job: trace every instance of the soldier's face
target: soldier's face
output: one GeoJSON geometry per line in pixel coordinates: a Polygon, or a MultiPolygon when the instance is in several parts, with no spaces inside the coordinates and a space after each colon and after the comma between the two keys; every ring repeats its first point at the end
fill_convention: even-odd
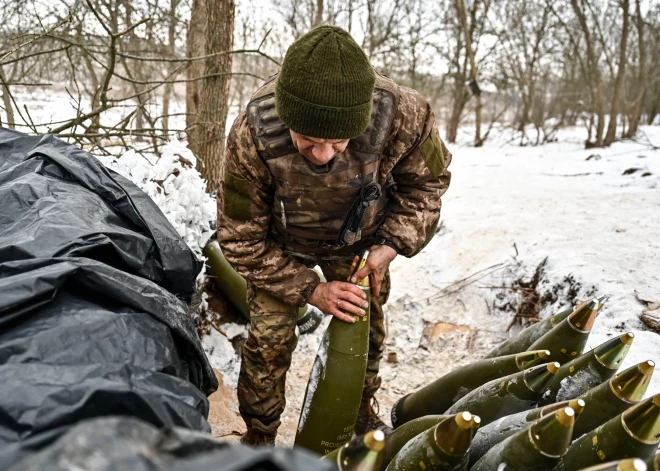
{"type": "Polygon", "coordinates": [[[344,151],[350,139],[339,140],[315,138],[301,135],[290,130],[293,143],[300,153],[306,158],[316,165],[323,165],[330,161],[336,154],[344,151]]]}

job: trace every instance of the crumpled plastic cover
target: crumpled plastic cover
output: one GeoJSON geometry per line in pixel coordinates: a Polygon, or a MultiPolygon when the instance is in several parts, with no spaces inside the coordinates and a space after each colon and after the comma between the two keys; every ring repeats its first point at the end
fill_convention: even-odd
{"type": "Polygon", "coordinates": [[[182,428],[209,433],[207,395],[217,389],[217,380],[203,352],[188,305],[201,264],[152,201],[132,183],[108,169],[89,154],[52,136],[30,136],[0,127],[0,470],[51,444],[81,421],[109,415],[134,417],[152,427],[182,428]]]}
{"type": "Polygon", "coordinates": [[[54,444],[4,469],[8,471],[68,471],[72,470],[115,471],[210,471],[283,471],[336,470],[334,463],[319,460],[318,456],[305,450],[267,447],[253,448],[221,441],[204,434],[176,427],[159,428],[134,418],[112,416],[84,421],[72,428],[54,444]]]}

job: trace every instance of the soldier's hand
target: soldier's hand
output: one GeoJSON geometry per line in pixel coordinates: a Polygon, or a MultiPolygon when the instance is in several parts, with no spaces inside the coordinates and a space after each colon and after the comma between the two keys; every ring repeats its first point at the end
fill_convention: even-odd
{"type": "Polygon", "coordinates": [[[351,323],[355,323],[355,318],[341,311],[345,311],[362,316],[366,314],[366,309],[368,305],[365,292],[354,284],[338,281],[319,284],[308,299],[308,303],[318,308],[325,313],[333,315],[343,321],[351,323]]]}
{"type": "MultiPolygon", "coordinates": [[[[374,296],[379,296],[383,281],[388,268],[393,259],[397,256],[397,252],[393,248],[386,245],[375,245],[370,247],[368,257],[365,266],[352,276],[349,281],[356,283],[367,276],[370,276],[370,284],[371,290],[374,296]]],[[[357,267],[361,257],[356,256],[351,267],[351,272],[357,267]]]]}

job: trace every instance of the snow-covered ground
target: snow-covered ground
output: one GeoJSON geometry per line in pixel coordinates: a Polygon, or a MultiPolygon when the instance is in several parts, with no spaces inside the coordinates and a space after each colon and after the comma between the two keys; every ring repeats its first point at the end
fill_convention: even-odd
{"type": "MultiPolygon", "coordinates": [[[[584,299],[595,293],[610,296],[591,333],[588,349],[613,335],[630,330],[637,335],[622,368],[649,359],[660,362],[660,336],[645,329],[638,316],[646,306],[637,299],[660,299],[660,126],[642,127],[637,141],[617,142],[607,149],[582,149],[586,132],[581,128],[561,130],[558,142],[537,147],[519,147],[509,131],[495,131],[483,148],[470,148],[471,130],[464,129],[457,145],[449,147],[453,154],[452,185],[443,199],[442,227],[427,248],[414,259],[397,258],[391,267],[392,291],[386,310],[388,335],[382,367],[383,385],[378,397],[382,416],[389,420],[389,409],[402,396],[448,372],[476,360],[521,328],[517,324],[507,331],[514,313],[502,308],[516,305],[522,292],[511,285],[517,278],[529,279],[546,256],[547,262],[537,289],[541,294],[555,293],[539,315],[543,317],[567,307],[568,290],[577,291],[577,299],[584,299]]],[[[195,158],[184,144],[174,141],[164,148],[162,159],[144,158],[130,151],[119,159],[101,158],[103,163],[135,182],[154,199],[183,238],[198,253],[210,232],[215,214],[215,200],[205,193],[205,184],[194,167],[195,158]]],[[[222,325],[225,336],[214,331],[202,341],[212,365],[224,375],[223,401],[212,401],[212,405],[222,403],[222,412],[210,415],[215,432],[238,426],[235,389],[240,361],[229,339],[246,335],[245,325],[222,325]]],[[[323,331],[323,326],[313,334],[301,337],[287,379],[287,404],[278,444],[292,445],[309,374],[323,331]]],[[[36,122],[58,121],[71,100],[64,93],[42,94],[26,93],[23,98],[36,122]]],[[[652,382],[647,395],[660,392],[660,371],[652,382]]]]}
{"type": "MultiPolygon", "coordinates": [[[[386,310],[388,335],[382,368],[383,386],[378,396],[383,417],[389,417],[389,409],[398,398],[454,369],[478,359],[521,327],[515,325],[507,332],[514,313],[501,309],[508,304],[515,306],[521,292],[510,287],[517,278],[530,278],[541,261],[548,258],[538,289],[539,293],[554,292],[556,299],[541,310],[541,317],[566,307],[568,288],[576,289],[581,300],[593,293],[610,295],[594,327],[588,347],[596,346],[608,337],[624,331],[634,331],[637,337],[622,368],[647,359],[660,360],[660,336],[648,331],[638,317],[645,306],[636,297],[660,299],[660,127],[642,127],[639,140],[617,143],[607,149],[583,150],[584,129],[568,129],[559,133],[559,142],[537,147],[518,147],[508,131],[497,132],[481,149],[468,146],[472,136],[466,129],[457,146],[451,146],[453,183],[443,199],[442,226],[435,238],[423,252],[413,259],[397,258],[391,267],[392,291],[386,310]]],[[[194,168],[195,158],[183,144],[175,141],[166,146],[161,159],[146,159],[130,151],[119,159],[101,158],[104,163],[136,183],[155,200],[178,231],[197,253],[208,236],[215,213],[215,200],[204,192],[205,183],[194,168]]],[[[286,409],[278,443],[291,446],[311,366],[323,331],[322,327],[313,334],[301,337],[288,377],[286,409]]],[[[232,427],[236,427],[235,389],[240,361],[229,339],[246,335],[245,325],[222,325],[226,336],[214,331],[202,341],[213,366],[223,373],[225,385],[220,393],[226,395],[223,411],[230,411],[232,427]]],[[[53,112],[64,99],[36,97],[30,108],[35,114],[53,112]]],[[[223,430],[223,414],[211,414],[215,431],[223,430]]],[[[660,392],[660,372],[648,392],[660,392]]]]}
{"type": "MultiPolygon", "coordinates": [[[[660,298],[660,127],[644,127],[639,142],[620,142],[607,149],[583,150],[584,130],[574,128],[560,133],[559,142],[537,147],[520,147],[506,143],[509,135],[502,133],[478,150],[465,145],[453,146],[452,185],[443,200],[442,229],[425,250],[414,259],[397,258],[392,265],[392,291],[386,310],[388,335],[382,368],[383,386],[378,396],[382,415],[389,421],[389,409],[400,397],[446,373],[481,358],[488,351],[521,328],[516,325],[507,333],[513,315],[498,308],[519,298],[521,292],[511,288],[512,281],[521,277],[529,279],[542,259],[549,258],[537,291],[557,293],[557,300],[546,305],[541,312],[542,318],[567,306],[565,295],[571,285],[581,300],[593,292],[610,296],[594,326],[587,349],[597,345],[612,335],[632,330],[637,336],[622,368],[649,359],[660,362],[660,336],[647,330],[638,317],[645,306],[636,299],[635,290],[645,297],[660,298]],[[395,352],[396,363],[385,360],[395,352]]],[[[323,329],[301,338],[287,380],[287,407],[277,443],[284,446],[292,444],[309,374],[323,329]]],[[[232,392],[237,377],[238,359],[221,334],[213,333],[203,341],[215,366],[225,373],[226,393],[232,392]]],[[[660,376],[658,372],[646,395],[660,392],[660,376]]],[[[245,335],[245,328],[232,327],[233,335],[245,335]]],[[[465,134],[462,142],[470,142],[470,136],[465,134]]]]}

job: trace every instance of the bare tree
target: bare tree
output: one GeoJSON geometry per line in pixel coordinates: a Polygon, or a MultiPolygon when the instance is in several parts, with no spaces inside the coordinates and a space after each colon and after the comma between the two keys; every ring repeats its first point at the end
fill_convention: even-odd
{"type": "Polygon", "coordinates": [[[481,129],[482,107],[481,94],[477,82],[477,68],[475,59],[475,55],[472,43],[471,32],[468,25],[467,16],[465,9],[464,0],[455,0],[456,9],[461,23],[462,31],[465,37],[466,50],[470,65],[470,72],[469,77],[476,103],[475,110],[475,134],[474,143],[475,147],[479,147],[483,145],[483,141],[481,135],[481,129]]]}
{"type": "Polygon", "coordinates": [[[516,93],[520,101],[515,118],[517,120],[516,127],[521,134],[521,144],[526,142],[525,129],[530,122],[540,126],[544,120],[538,109],[533,110],[544,105],[547,88],[543,87],[539,90],[538,83],[541,79],[548,85],[550,81],[549,74],[557,47],[556,41],[550,39],[550,34],[557,32],[555,26],[551,21],[551,4],[543,0],[522,0],[516,3],[506,2],[499,5],[498,16],[505,19],[500,34],[502,46],[498,52],[502,59],[498,61],[499,67],[506,76],[511,78],[517,87],[516,93]],[[535,119],[531,119],[534,110],[535,119]]]}
{"type": "Polygon", "coordinates": [[[471,96],[475,96],[475,121],[476,127],[474,144],[478,146],[483,145],[483,139],[481,135],[481,106],[480,89],[476,80],[478,71],[488,59],[489,53],[484,53],[478,61],[479,44],[488,26],[489,15],[492,4],[492,0],[473,0],[467,9],[463,0],[453,0],[448,3],[443,15],[439,16],[446,35],[445,46],[437,49],[447,61],[448,75],[451,81],[450,109],[447,124],[446,138],[448,142],[455,142],[458,129],[471,96]],[[472,94],[467,84],[471,82],[472,94]]]}
{"type": "MultiPolygon", "coordinates": [[[[189,61],[186,67],[186,76],[189,81],[186,85],[186,128],[188,132],[189,140],[189,145],[193,152],[197,152],[196,144],[199,139],[197,136],[199,130],[196,125],[199,120],[197,115],[199,110],[201,89],[202,82],[193,79],[204,75],[204,61],[189,61]]],[[[191,14],[187,32],[186,49],[186,54],[187,58],[202,57],[206,52],[207,4],[207,0],[192,0],[191,14]]]]}
{"type": "MultiPolygon", "coordinates": [[[[169,4],[169,8],[165,17],[167,24],[167,41],[166,48],[167,56],[171,58],[176,58],[176,52],[177,28],[179,22],[177,13],[181,0],[170,0],[169,4]]],[[[162,104],[162,125],[164,133],[167,134],[169,127],[170,101],[174,92],[174,84],[170,82],[164,84],[162,104]]],[[[166,71],[166,75],[171,75],[177,65],[174,63],[169,63],[166,71]]]]}
{"type": "Polygon", "coordinates": [[[222,179],[226,118],[227,118],[232,58],[232,54],[212,55],[224,51],[232,51],[233,41],[235,6],[234,0],[217,0],[207,4],[207,29],[206,52],[208,56],[205,62],[204,79],[200,97],[199,112],[198,136],[199,140],[195,145],[201,165],[201,173],[208,183],[207,190],[219,190],[222,179]]]}
{"type": "Polygon", "coordinates": [[[312,27],[316,27],[321,25],[323,22],[324,4],[324,0],[317,0],[317,5],[315,17],[312,27]]]}
{"type": "Polygon", "coordinates": [[[637,33],[638,54],[637,75],[633,91],[634,95],[634,99],[628,114],[629,125],[627,130],[623,137],[628,138],[632,138],[637,132],[639,124],[641,120],[643,100],[647,92],[648,81],[647,72],[647,66],[645,32],[645,24],[641,10],[640,0],[635,0],[635,16],[634,20],[637,33]]]}
{"type": "MultiPolygon", "coordinates": [[[[12,129],[16,128],[15,127],[15,121],[13,109],[11,101],[9,88],[8,81],[4,72],[2,65],[0,63],[0,80],[4,106],[6,115],[7,122],[7,126],[12,129]]],[[[1,125],[1,118],[0,123],[1,125]]]]}
{"type": "Polygon", "coordinates": [[[609,146],[616,139],[616,129],[620,108],[622,91],[627,59],[626,52],[629,28],[629,0],[621,0],[619,3],[623,13],[623,23],[620,41],[619,60],[616,78],[614,85],[613,96],[611,101],[610,118],[604,141],[604,146],[609,146]]]}
{"type": "MultiPolygon", "coordinates": [[[[572,8],[578,20],[579,26],[585,42],[587,59],[586,64],[586,74],[588,81],[590,90],[591,100],[595,110],[597,120],[594,141],[591,143],[591,126],[589,129],[589,136],[586,142],[586,147],[602,146],[605,116],[605,93],[603,81],[598,58],[596,51],[595,40],[588,23],[587,16],[582,6],[578,4],[578,0],[570,0],[572,8]]],[[[590,0],[583,0],[583,3],[588,5],[590,0]]]]}

